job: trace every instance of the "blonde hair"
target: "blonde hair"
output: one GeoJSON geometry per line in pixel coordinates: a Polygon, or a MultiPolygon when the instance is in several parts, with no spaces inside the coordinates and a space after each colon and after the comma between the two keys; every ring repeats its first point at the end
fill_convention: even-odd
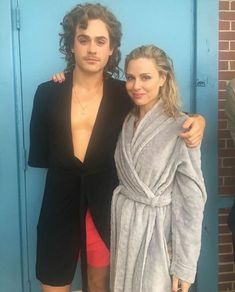
{"type": "Polygon", "coordinates": [[[161,98],[163,105],[164,112],[168,115],[172,117],[177,117],[180,113],[180,97],[179,92],[174,73],[173,62],[163,50],[153,45],[145,45],[137,48],[130,52],[127,56],[125,60],[125,65],[124,69],[127,74],[127,68],[130,61],[141,58],[147,58],[153,60],[159,73],[165,75],[166,79],[162,87],[160,87],[159,94],[159,98],[161,98]]]}

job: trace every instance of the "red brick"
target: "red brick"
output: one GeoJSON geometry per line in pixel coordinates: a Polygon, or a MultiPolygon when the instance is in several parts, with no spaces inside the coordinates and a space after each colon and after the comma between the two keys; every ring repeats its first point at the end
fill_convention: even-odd
{"type": "Polygon", "coordinates": [[[227,139],[226,142],[226,147],[229,148],[235,148],[235,144],[233,140],[231,139],[227,139]]]}
{"type": "Polygon", "coordinates": [[[232,273],[222,274],[219,275],[219,280],[220,282],[231,281],[235,281],[235,272],[232,273]]]}
{"type": "Polygon", "coordinates": [[[225,196],[231,195],[235,195],[235,186],[225,186],[223,187],[219,187],[219,194],[222,195],[227,195],[225,196]]]}
{"type": "Polygon", "coordinates": [[[226,148],[226,140],[225,139],[221,140],[220,138],[219,143],[219,148],[222,149],[226,148]]]}
{"type": "Polygon", "coordinates": [[[228,21],[219,21],[219,29],[220,31],[223,30],[221,31],[226,30],[230,30],[230,22],[228,21]]]}
{"type": "Polygon", "coordinates": [[[230,44],[230,50],[235,50],[235,42],[231,41],[230,44]]]}
{"type": "Polygon", "coordinates": [[[228,128],[228,124],[227,120],[221,120],[223,121],[219,121],[219,126],[218,124],[219,128],[220,129],[227,129],[228,128]]]}
{"type": "Polygon", "coordinates": [[[232,283],[219,283],[219,292],[228,291],[226,292],[232,291],[232,283]]]}
{"type": "Polygon", "coordinates": [[[223,177],[219,177],[219,186],[223,186],[223,177]]]}
{"type": "Polygon", "coordinates": [[[218,158],[218,167],[222,168],[223,164],[223,159],[222,158],[218,158]]]}
{"type": "Polygon", "coordinates": [[[219,19],[222,20],[234,20],[235,18],[235,12],[225,11],[221,12],[219,14],[219,19]]]}
{"type": "MultiPolygon", "coordinates": [[[[235,21],[231,22],[231,30],[235,30],[235,22],[233,22],[235,21]]],[[[234,18],[234,20],[235,20],[235,19],[234,18]]]]}
{"type": "Polygon", "coordinates": [[[235,177],[233,176],[229,177],[225,177],[224,180],[224,184],[227,186],[235,186],[235,177]]]}
{"type": "Polygon", "coordinates": [[[235,166],[235,158],[224,158],[223,160],[223,164],[225,167],[230,166],[235,166]]]}
{"type": "MultiPolygon", "coordinates": [[[[235,70],[235,61],[230,61],[230,68],[231,70],[235,70]]],[[[235,77],[235,73],[234,71],[234,75],[235,77]]]]}
{"type": "Polygon", "coordinates": [[[219,156],[222,157],[235,157],[235,149],[224,149],[226,150],[221,149],[220,151],[219,149],[219,156]]]}
{"type": "MultiPolygon", "coordinates": [[[[219,176],[235,176],[235,168],[230,167],[228,168],[219,168],[219,176]]],[[[223,183],[226,184],[226,182],[223,183]]]]}
{"type": "Polygon", "coordinates": [[[235,78],[235,71],[219,71],[219,80],[230,80],[234,78],[235,78]]]}
{"type": "Polygon", "coordinates": [[[230,234],[226,234],[228,235],[219,236],[219,243],[232,243],[232,235],[230,234]]]}
{"type": "Polygon", "coordinates": [[[227,216],[230,211],[230,208],[220,208],[219,211],[219,216],[222,215],[227,214],[227,216]]]}
{"type": "MultiPolygon", "coordinates": [[[[219,138],[222,139],[227,138],[231,138],[230,132],[227,130],[220,130],[218,134],[219,138]]],[[[221,154],[220,157],[223,157],[223,154],[221,154]]]]}
{"type": "Polygon", "coordinates": [[[229,1],[219,1],[219,10],[229,10],[229,1]]]}
{"type": "Polygon", "coordinates": [[[231,4],[231,10],[235,10],[235,1],[232,1],[231,4]]]}
{"type": "Polygon", "coordinates": [[[233,264],[222,264],[220,265],[219,266],[219,270],[220,274],[222,272],[233,272],[233,264]]]}
{"type": "Polygon", "coordinates": [[[229,41],[220,41],[219,44],[219,50],[229,50],[229,45],[230,45],[229,41]]]}
{"type": "Polygon", "coordinates": [[[219,224],[227,224],[227,222],[228,214],[223,214],[225,215],[219,215],[219,224]]]}
{"type": "MultiPolygon", "coordinates": [[[[225,106],[225,99],[220,99],[218,102],[219,108],[223,108],[224,110],[225,106]]],[[[226,92],[225,91],[225,96],[227,96],[226,92]]],[[[220,92],[221,94],[221,91],[220,92]]]]}
{"type": "MultiPolygon", "coordinates": [[[[221,90],[225,90],[227,85],[227,82],[225,81],[219,81],[219,89],[221,90]]],[[[228,63],[223,61],[221,62],[219,63],[228,63]]]]}
{"type": "Polygon", "coordinates": [[[222,31],[229,31],[230,29],[230,21],[219,21],[219,30],[222,31]]]}
{"type": "Polygon", "coordinates": [[[225,40],[229,40],[233,41],[235,38],[235,32],[231,31],[233,32],[229,31],[231,32],[220,31],[219,34],[219,39],[220,41],[225,40]]]}
{"type": "Polygon", "coordinates": [[[219,99],[226,99],[227,98],[227,94],[226,90],[219,90],[219,99]]]}
{"type": "MultiPolygon", "coordinates": [[[[232,263],[234,259],[232,254],[227,254],[229,255],[219,255],[219,262],[222,263],[232,263]]],[[[227,281],[229,280],[221,279],[219,280],[222,281],[227,281]]]]}
{"type": "Polygon", "coordinates": [[[230,232],[230,231],[227,225],[220,225],[219,228],[219,234],[221,235],[225,233],[225,234],[229,234],[230,232]]]}
{"type": "Polygon", "coordinates": [[[219,70],[228,70],[228,61],[219,61],[219,70]]]}
{"type": "Polygon", "coordinates": [[[222,109],[220,109],[218,113],[218,117],[219,119],[223,119],[227,118],[225,111],[222,109]]]}
{"type": "Polygon", "coordinates": [[[231,244],[228,244],[224,245],[220,245],[219,248],[219,253],[222,254],[231,254],[231,253],[233,254],[232,246],[231,244]]]}

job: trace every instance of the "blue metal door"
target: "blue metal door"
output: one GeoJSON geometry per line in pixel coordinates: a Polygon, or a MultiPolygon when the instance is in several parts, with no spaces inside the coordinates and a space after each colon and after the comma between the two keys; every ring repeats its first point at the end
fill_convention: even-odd
{"type": "MultiPolygon", "coordinates": [[[[100,3],[108,6],[117,16],[123,25],[122,55],[125,56],[133,47],[143,44],[153,43],[166,50],[173,60],[178,81],[183,99],[185,111],[193,112],[197,110],[208,118],[208,128],[203,147],[204,170],[209,196],[207,205],[203,231],[203,246],[199,266],[199,271],[196,285],[199,292],[217,291],[217,238],[216,179],[216,138],[215,131],[217,91],[217,45],[216,41],[217,29],[217,1],[189,0],[174,1],[170,0],[150,0],[145,2],[130,0],[122,1],[104,0],[100,3]],[[203,277],[206,273],[207,280],[203,277]]],[[[34,93],[38,84],[49,79],[52,74],[63,69],[64,65],[58,52],[58,45],[60,28],[59,24],[65,13],[78,3],[74,0],[44,0],[38,1],[12,0],[12,11],[16,11],[16,19],[18,30],[17,38],[13,41],[18,49],[19,62],[15,63],[15,71],[20,88],[16,92],[17,110],[20,116],[17,129],[20,137],[18,143],[20,153],[28,153],[29,145],[29,123],[34,93]]],[[[44,185],[45,171],[26,167],[25,171],[21,168],[19,177],[20,205],[22,228],[21,233],[22,237],[23,275],[24,292],[28,291],[39,292],[39,285],[35,278],[34,268],[35,264],[36,228],[44,185]]],[[[75,284],[74,288],[79,288],[80,284],[75,284]]]]}

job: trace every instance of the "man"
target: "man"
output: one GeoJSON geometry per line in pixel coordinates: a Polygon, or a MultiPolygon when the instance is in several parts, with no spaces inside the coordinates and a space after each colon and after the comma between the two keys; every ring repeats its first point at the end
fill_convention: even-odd
{"type": "MultiPolygon", "coordinates": [[[[110,211],[112,193],[118,182],[113,157],[117,139],[124,119],[131,107],[130,101],[127,95],[124,82],[111,78],[118,77],[120,56],[121,25],[113,14],[100,4],[78,5],[64,17],[62,24],[64,32],[61,34],[60,49],[67,61],[67,72],[65,82],[59,83],[47,82],[40,85],[36,93],[31,121],[31,140],[29,162],[31,166],[48,168],[47,178],[43,201],[38,226],[37,261],[37,277],[41,281],[44,292],[68,292],[75,272],[77,257],[81,256],[82,265],[83,291],[100,292],[108,292],[109,264],[110,211]]],[[[191,117],[183,125],[184,129],[191,128],[189,132],[181,134],[189,146],[193,147],[201,141],[204,127],[204,119],[200,117],[191,117]]]]}
{"type": "MultiPolygon", "coordinates": [[[[228,83],[227,88],[227,97],[225,105],[225,110],[228,120],[228,127],[230,131],[230,133],[234,143],[235,143],[235,79],[233,79],[228,83]]],[[[228,218],[228,225],[232,233],[233,247],[233,251],[235,250],[235,200],[230,211],[228,218]]],[[[232,253],[234,253],[234,262],[235,260],[235,252],[232,253]]]]}

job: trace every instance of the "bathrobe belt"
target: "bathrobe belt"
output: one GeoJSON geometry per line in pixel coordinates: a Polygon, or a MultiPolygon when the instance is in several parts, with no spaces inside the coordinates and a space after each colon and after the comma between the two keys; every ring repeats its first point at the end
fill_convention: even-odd
{"type": "Polygon", "coordinates": [[[147,190],[148,194],[143,190],[142,189],[142,193],[138,191],[133,191],[133,190],[122,185],[119,185],[114,191],[114,197],[117,195],[122,195],[133,201],[143,204],[153,207],[162,207],[170,204],[172,200],[172,197],[171,190],[163,192],[158,192],[153,194],[150,190],[147,190]]]}

